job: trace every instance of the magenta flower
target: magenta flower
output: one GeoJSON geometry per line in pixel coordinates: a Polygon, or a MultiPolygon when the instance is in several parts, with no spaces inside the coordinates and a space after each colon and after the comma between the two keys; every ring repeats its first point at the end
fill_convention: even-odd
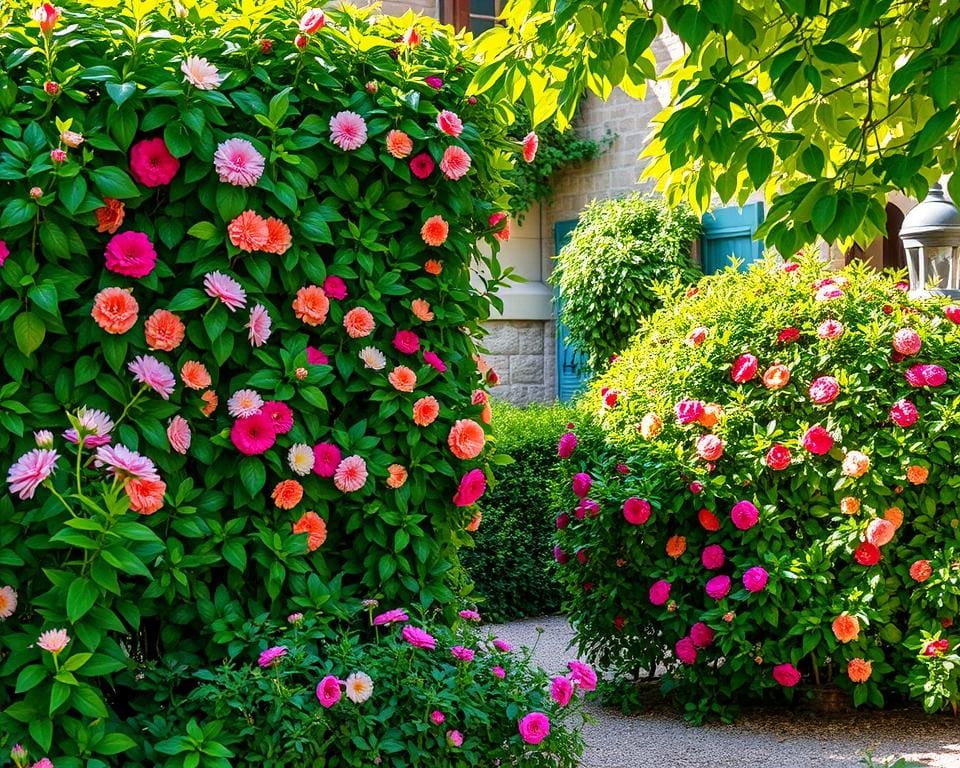
{"type": "Polygon", "coordinates": [[[461,747],[463,742],[463,736],[459,730],[449,730],[446,734],[447,744],[452,747],[461,747]]]}
{"type": "Polygon", "coordinates": [[[11,493],[18,494],[20,499],[31,499],[39,486],[52,475],[59,456],[57,450],[45,449],[32,449],[22,456],[9,468],[7,479],[11,493]]]}
{"type": "Polygon", "coordinates": [[[412,157],[409,163],[411,171],[416,178],[423,180],[429,177],[435,168],[435,163],[431,156],[426,152],[422,152],[412,157]]]}
{"type": "Polygon", "coordinates": [[[325,365],[329,364],[329,359],[325,353],[321,350],[311,346],[308,346],[306,350],[307,360],[308,364],[313,365],[325,365]]]}
{"type": "Polygon", "coordinates": [[[658,580],[650,587],[648,595],[650,603],[654,605],[659,606],[666,604],[669,598],[672,585],[669,581],[663,580],[658,580]]]}
{"type": "Polygon", "coordinates": [[[518,724],[518,728],[522,738],[527,744],[534,745],[540,744],[550,734],[550,723],[549,719],[545,714],[538,712],[532,712],[523,717],[518,724]]]}
{"type": "Polygon", "coordinates": [[[240,284],[233,278],[216,271],[205,275],[204,280],[204,288],[207,295],[220,300],[232,313],[246,305],[246,293],[240,284]]]}
{"type": "Polygon", "coordinates": [[[393,347],[403,354],[411,355],[417,352],[420,347],[420,343],[419,338],[416,333],[408,330],[401,330],[396,332],[393,341],[393,347]]]}
{"type": "Polygon", "coordinates": [[[679,424],[684,425],[692,423],[698,420],[704,413],[705,409],[704,405],[701,401],[687,399],[677,402],[674,408],[676,418],[679,424]]]}
{"type": "Polygon", "coordinates": [[[906,399],[901,399],[894,403],[890,410],[890,419],[897,425],[901,427],[909,427],[916,423],[919,415],[918,410],[912,402],[906,399]]]}
{"type": "Polygon", "coordinates": [[[947,380],[947,374],[944,368],[938,365],[924,364],[918,364],[909,368],[904,374],[907,381],[912,387],[921,387],[926,386],[935,388],[944,384],[947,380]]]}
{"type": "Polygon", "coordinates": [[[430,719],[433,724],[439,725],[445,722],[445,716],[440,710],[434,710],[430,715],[430,719]]]}
{"type": "Polygon", "coordinates": [[[623,515],[626,521],[634,525],[643,525],[649,520],[651,513],[651,505],[647,500],[637,497],[629,497],[624,501],[623,508],[623,515]]]}
{"type": "Polygon", "coordinates": [[[440,77],[433,75],[425,78],[425,83],[431,87],[438,90],[442,87],[443,81],[440,77]]]}
{"type": "Polygon", "coordinates": [[[236,448],[245,455],[259,455],[264,453],[276,443],[277,435],[273,424],[270,418],[261,413],[250,417],[237,419],[232,426],[230,433],[230,439],[236,448]]]}
{"type": "Polygon", "coordinates": [[[327,675],[321,680],[316,689],[316,695],[320,703],[323,707],[328,709],[336,704],[341,699],[341,681],[333,675],[327,675]]]}
{"type": "Polygon", "coordinates": [[[150,274],[154,269],[157,259],[157,253],[147,235],[141,232],[129,231],[114,235],[107,245],[105,252],[106,268],[115,273],[134,278],[141,278],[150,274]]]}
{"type": "Polygon", "coordinates": [[[348,292],[346,284],[343,279],[337,276],[330,275],[326,277],[322,285],[322,288],[325,294],[329,299],[340,300],[347,298],[348,292]]]}
{"type": "Polygon", "coordinates": [[[453,657],[460,661],[469,662],[473,661],[475,654],[472,649],[461,646],[453,646],[450,650],[453,657]]]}
{"type": "Polygon", "coordinates": [[[560,707],[564,707],[568,705],[574,693],[574,686],[568,677],[556,676],[551,681],[550,693],[551,697],[560,707]]]}
{"type": "Polygon", "coordinates": [[[124,481],[134,479],[157,481],[161,479],[152,460],[132,450],[121,444],[111,446],[102,446],[97,449],[95,460],[97,466],[106,466],[116,478],[124,481]]]}
{"type": "Polygon", "coordinates": [[[248,327],[248,338],[251,345],[258,347],[262,346],[270,337],[272,321],[266,308],[261,304],[257,304],[251,310],[249,320],[245,327],[248,327]]]}
{"type": "Polygon", "coordinates": [[[221,181],[237,186],[246,187],[255,186],[265,169],[265,159],[248,140],[237,138],[231,138],[219,144],[214,155],[214,167],[221,181]]]}
{"type": "Polygon", "coordinates": [[[758,523],[759,511],[754,504],[747,500],[743,500],[736,503],[731,510],[731,518],[735,526],[741,530],[748,530],[758,523]]]}
{"type": "Polygon", "coordinates": [[[275,646],[267,649],[260,653],[258,659],[258,663],[261,668],[271,667],[277,665],[283,657],[287,655],[288,649],[283,646],[275,646]]]}
{"type": "Polygon", "coordinates": [[[693,665],[696,661],[698,653],[697,648],[691,637],[687,636],[682,638],[676,643],[674,648],[676,657],[683,665],[693,665]]]}
{"type": "Polygon", "coordinates": [[[701,555],[701,560],[704,567],[709,570],[717,570],[723,567],[725,560],[725,553],[722,546],[715,544],[711,544],[704,548],[701,555]]]}
{"type": "Polygon", "coordinates": [[[352,151],[360,148],[367,141],[367,127],[363,117],[353,112],[347,111],[342,111],[330,118],[330,141],[344,151],[352,151]]]}
{"type": "Polygon", "coordinates": [[[505,669],[501,666],[497,665],[497,666],[492,667],[491,671],[493,675],[501,679],[504,679],[506,675],[505,669]]]}
{"type": "Polygon", "coordinates": [[[493,640],[493,644],[496,649],[501,652],[508,653],[513,651],[513,647],[509,642],[497,638],[493,640]]]}
{"type": "Polygon", "coordinates": [[[472,505],[482,496],[486,489],[486,479],[482,469],[472,469],[461,478],[458,489],[453,499],[454,505],[460,507],[472,505]]]}
{"type": "Polygon", "coordinates": [[[129,363],[128,368],[134,375],[135,381],[153,390],[165,400],[169,399],[176,386],[176,378],[171,369],[164,363],[149,355],[135,357],[133,362],[129,363]]]}
{"type": "Polygon", "coordinates": [[[423,356],[424,362],[425,362],[439,372],[442,373],[446,372],[447,368],[446,366],[437,354],[432,351],[424,351],[423,356]]]}
{"type": "Polygon", "coordinates": [[[595,690],[597,685],[597,677],[596,673],[591,666],[583,662],[576,660],[569,660],[567,666],[570,671],[570,678],[572,682],[583,690],[587,692],[595,690]]]}
{"type": "Polygon", "coordinates": [[[481,616],[477,611],[469,609],[460,610],[458,615],[462,618],[469,621],[479,622],[481,620],[481,616]]]}
{"type": "Polygon", "coordinates": [[[840,394],[840,389],[838,381],[833,376],[823,376],[814,380],[809,387],[809,395],[811,400],[817,404],[826,404],[832,402],[840,394]]]}
{"type": "Polygon", "coordinates": [[[402,628],[402,636],[405,641],[411,645],[418,648],[433,650],[436,646],[436,641],[434,637],[425,631],[417,627],[408,624],[402,628]]]}
{"type": "Polygon", "coordinates": [[[698,622],[691,627],[690,637],[694,645],[698,648],[704,648],[709,646],[713,642],[715,634],[711,628],[703,622],[698,622]]]}
{"type": "Polygon", "coordinates": [[[577,446],[577,436],[572,432],[566,432],[560,437],[557,454],[561,458],[569,458],[573,453],[577,446]]]}
{"type": "Polygon", "coordinates": [[[315,459],[313,470],[314,473],[321,477],[328,478],[332,478],[335,474],[336,470],[342,459],[342,455],[339,447],[331,443],[321,443],[313,447],[315,459]]]}
{"type": "Polygon", "coordinates": [[[706,591],[709,597],[719,601],[728,595],[731,587],[731,578],[725,575],[721,575],[711,578],[706,584],[706,591]]]}
{"type": "Polygon", "coordinates": [[[284,435],[290,432],[294,424],[293,413],[289,406],[282,402],[278,401],[267,401],[263,406],[261,413],[269,418],[274,428],[275,432],[279,435],[284,435]]]}
{"type": "Polygon", "coordinates": [[[772,676],[776,682],[785,687],[793,687],[800,682],[801,675],[794,665],[786,663],[775,666],[772,671],[772,676]]]}
{"type": "Polygon", "coordinates": [[[572,479],[571,484],[573,492],[579,498],[585,498],[588,494],[592,485],[592,479],[590,475],[586,473],[581,472],[575,474],[572,479]]]}
{"type": "Polygon", "coordinates": [[[768,583],[769,576],[766,570],[760,566],[755,566],[748,569],[743,575],[742,579],[744,587],[750,592],[755,593],[762,591],[768,583]]]}
{"type": "Polygon", "coordinates": [[[380,626],[409,621],[409,615],[402,609],[391,609],[374,617],[373,622],[373,626],[380,626]]]}

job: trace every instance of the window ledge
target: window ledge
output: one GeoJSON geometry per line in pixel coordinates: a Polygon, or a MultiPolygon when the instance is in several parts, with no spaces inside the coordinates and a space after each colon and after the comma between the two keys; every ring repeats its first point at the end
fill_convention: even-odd
{"type": "Polygon", "coordinates": [[[491,320],[552,320],[554,316],[552,299],[553,295],[552,289],[543,282],[535,281],[529,281],[524,283],[514,283],[501,288],[497,295],[504,302],[503,311],[499,313],[494,310],[491,316],[491,320]]]}

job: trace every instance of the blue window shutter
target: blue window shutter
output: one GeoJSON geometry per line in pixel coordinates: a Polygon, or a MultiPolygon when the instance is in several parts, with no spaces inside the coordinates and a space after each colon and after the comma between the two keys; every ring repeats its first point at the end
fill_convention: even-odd
{"type": "Polygon", "coordinates": [[[763,202],[749,203],[742,208],[733,206],[716,209],[705,214],[702,219],[703,233],[701,244],[701,260],[704,273],[713,274],[730,265],[730,256],[735,256],[747,264],[760,258],[763,251],[763,243],[752,238],[764,217],[763,202]]]}
{"type": "MultiPolygon", "coordinates": [[[[557,367],[558,399],[566,402],[583,390],[589,377],[589,372],[585,357],[569,344],[569,330],[565,324],[561,322],[560,317],[563,298],[555,287],[554,298],[556,319],[557,367]]],[[[567,242],[571,233],[577,224],[577,220],[567,220],[555,223],[555,241],[557,254],[567,242]]]]}

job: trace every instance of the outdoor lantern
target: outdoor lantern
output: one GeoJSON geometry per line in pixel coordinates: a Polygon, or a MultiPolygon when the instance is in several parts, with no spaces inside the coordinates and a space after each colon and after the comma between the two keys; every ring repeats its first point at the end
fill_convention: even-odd
{"type": "Polygon", "coordinates": [[[940,184],[934,184],[925,199],[905,215],[900,233],[906,254],[911,292],[915,294],[933,293],[953,297],[960,297],[960,212],[954,204],[947,199],[940,184]]]}

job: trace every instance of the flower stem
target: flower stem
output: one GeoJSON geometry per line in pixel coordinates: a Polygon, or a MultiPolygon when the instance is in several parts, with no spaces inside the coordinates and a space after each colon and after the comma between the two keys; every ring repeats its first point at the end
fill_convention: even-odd
{"type": "Polygon", "coordinates": [[[126,406],[121,415],[115,423],[114,428],[119,427],[120,423],[126,418],[130,410],[136,403],[143,394],[147,391],[148,387],[147,385],[142,385],[140,389],[126,406]]]}

